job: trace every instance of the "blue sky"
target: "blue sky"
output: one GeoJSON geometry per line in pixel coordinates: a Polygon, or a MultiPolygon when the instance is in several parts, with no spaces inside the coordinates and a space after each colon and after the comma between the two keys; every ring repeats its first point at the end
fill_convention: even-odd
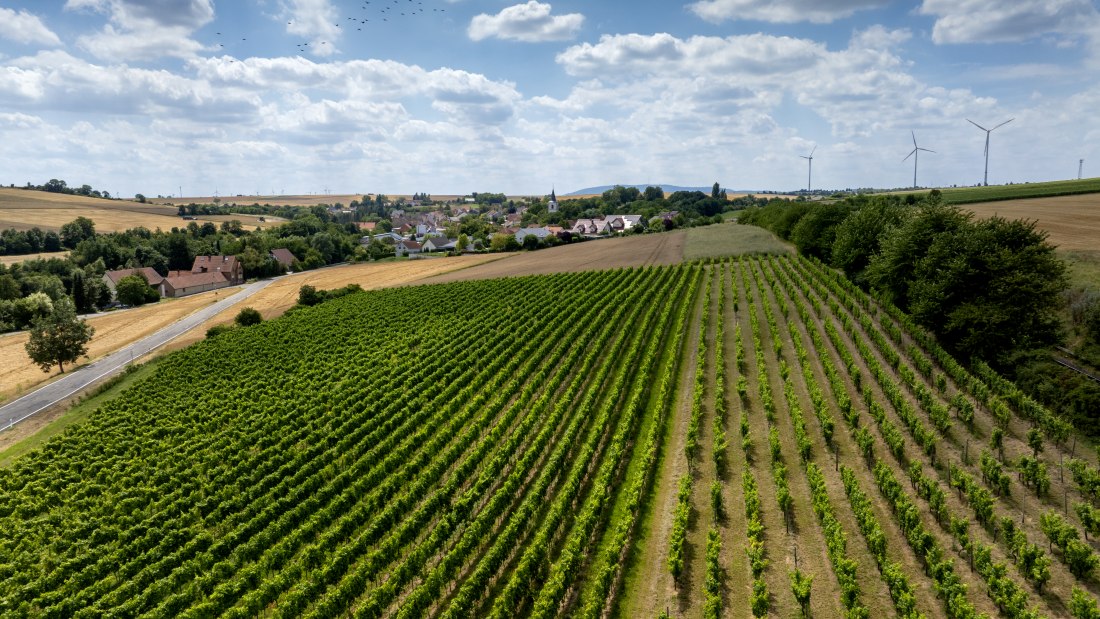
{"type": "Polygon", "coordinates": [[[965,119],[987,126],[1016,119],[992,134],[989,183],[1075,178],[1082,157],[1085,176],[1100,176],[1100,11],[1093,0],[710,0],[674,1],[320,0],[0,0],[0,182],[21,184],[59,178],[125,195],[190,195],[274,193],[461,193],[480,191],[537,194],[611,183],[663,183],[781,191],[806,187],[806,154],[814,148],[814,188],[903,187],[912,184],[912,131],[923,149],[917,178],[921,186],[967,185],[982,181],[984,134],[965,119]]]}

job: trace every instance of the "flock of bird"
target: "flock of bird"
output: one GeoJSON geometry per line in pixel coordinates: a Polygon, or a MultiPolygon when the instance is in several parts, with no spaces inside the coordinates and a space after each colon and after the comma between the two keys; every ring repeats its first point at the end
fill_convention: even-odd
{"type": "MultiPolygon", "coordinates": [[[[371,21],[371,10],[377,11],[373,14],[375,22],[389,22],[391,18],[410,17],[418,16],[426,13],[421,0],[391,0],[387,2],[377,2],[373,8],[371,2],[364,0],[359,8],[361,14],[357,16],[345,16],[343,22],[334,23],[335,27],[345,30],[349,30],[353,27],[358,31],[363,31],[371,21]]],[[[313,46],[330,44],[327,40],[313,43],[307,42],[296,43],[296,50],[300,53],[307,52],[313,46]]],[[[441,8],[432,8],[432,13],[445,13],[447,9],[441,8]]],[[[218,42],[218,46],[222,49],[226,47],[225,43],[218,42]]],[[[288,26],[293,26],[294,20],[286,22],[288,26]]],[[[220,40],[222,33],[217,31],[216,35],[220,40]]],[[[241,38],[242,43],[248,38],[241,38]]],[[[236,62],[232,58],[229,62],[236,62]]]]}

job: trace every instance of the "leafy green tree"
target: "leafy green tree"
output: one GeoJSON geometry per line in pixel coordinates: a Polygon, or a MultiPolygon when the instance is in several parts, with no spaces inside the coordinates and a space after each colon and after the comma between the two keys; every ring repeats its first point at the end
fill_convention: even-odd
{"type": "Polygon", "coordinates": [[[790,239],[796,246],[801,254],[816,257],[828,264],[832,259],[831,255],[836,236],[836,229],[850,214],[850,208],[839,203],[815,205],[801,218],[791,231],[790,239]]]}
{"type": "Polygon", "coordinates": [[[875,288],[885,293],[889,300],[903,309],[909,309],[910,287],[916,278],[915,271],[936,239],[945,236],[949,237],[969,224],[973,216],[958,209],[935,204],[923,206],[900,226],[888,229],[880,241],[880,252],[872,257],[866,271],[869,283],[875,288]]]}
{"type": "Polygon", "coordinates": [[[831,252],[832,265],[843,270],[848,277],[861,284],[866,282],[865,271],[869,264],[872,256],[879,252],[881,240],[887,231],[902,224],[907,211],[885,199],[878,199],[853,210],[835,229],[835,238],[831,252]]]}
{"type": "Polygon", "coordinates": [[[5,273],[0,276],[0,300],[14,300],[20,298],[21,294],[21,288],[15,278],[11,274],[5,273]]]}
{"type": "Polygon", "coordinates": [[[1052,345],[1060,340],[1060,320],[1057,313],[1062,293],[1067,285],[1066,268],[1046,239],[1046,233],[1037,231],[1033,222],[1007,220],[996,217],[960,227],[952,234],[941,234],[933,239],[924,257],[917,262],[908,291],[910,312],[916,321],[934,331],[945,345],[964,356],[999,362],[1015,351],[1052,345]]]}
{"type": "Polygon", "coordinates": [[[138,273],[121,278],[116,285],[116,297],[120,303],[134,307],[136,307],[152,301],[159,300],[159,293],[149,285],[145,277],[138,273]]]}
{"type": "Polygon", "coordinates": [[[61,244],[66,248],[73,249],[83,240],[94,238],[95,234],[94,221],[82,216],[62,225],[60,233],[61,244]]]}
{"type": "Polygon", "coordinates": [[[308,306],[316,305],[324,301],[324,295],[313,286],[308,284],[300,287],[299,291],[298,302],[299,305],[308,306]]]}
{"type": "Polygon", "coordinates": [[[237,315],[234,320],[240,327],[246,327],[261,323],[263,318],[259,311],[251,307],[244,307],[237,315]]]}
{"type": "Polygon", "coordinates": [[[77,318],[74,306],[66,300],[54,304],[53,310],[48,316],[37,318],[33,323],[25,349],[29,356],[47,374],[53,365],[57,364],[60,372],[64,374],[64,364],[73,362],[87,352],[86,346],[94,333],[94,329],[83,320],[77,318]]]}
{"type": "Polygon", "coordinates": [[[715,182],[712,187],[711,197],[717,199],[724,197],[723,193],[718,182],[715,182]]]}

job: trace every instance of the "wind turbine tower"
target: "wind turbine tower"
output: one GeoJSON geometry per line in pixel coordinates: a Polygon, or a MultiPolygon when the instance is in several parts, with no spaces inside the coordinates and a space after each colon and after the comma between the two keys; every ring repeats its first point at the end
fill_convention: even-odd
{"type": "Polygon", "coordinates": [[[1078,180],[1082,180],[1083,166],[1084,159],[1082,158],[1083,159],[1079,159],[1079,163],[1078,180]]]}
{"type": "Polygon", "coordinates": [[[807,193],[810,193],[812,185],[812,167],[813,155],[816,150],[816,144],[811,151],[810,156],[800,156],[800,157],[808,160],[808,174],[807,193]]]}
{"type": "Polygon", "coordinates": [[[988,168],[989,150],[990,136],[991,132],[1013,121],[1014,117],[996,126],[991,129],[987,129],[967,118],[967,121],[986,132],[985,151],[985,168],[983,180],[983,185],[988,187],[988,168]]]}
{"type": "Polygon", "coordinates": [[[911,131],[914,147],[914,148],[903,160],[903,162],[910,157],[914,157],[914,170],[913,187],[914,189],[918,187],[917,182],[917,166],[920,151],[935,153],[935,151],[919,147],[917,144],[915,137],[915,132],[911,131]]]}

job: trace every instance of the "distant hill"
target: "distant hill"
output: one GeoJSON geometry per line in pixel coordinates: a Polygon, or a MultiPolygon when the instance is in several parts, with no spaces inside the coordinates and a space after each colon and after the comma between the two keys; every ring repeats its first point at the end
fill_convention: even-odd
{"type": "MultiPolygon", "coordinates": [[[[663,184],[659,185],[666,195],[679,191],[701,191],[708,194],[712,191],[712,186],[698,187],[691,187],[663,184]]],[[[565,196],[600,194],[615,187],[617,185],[606,185],[580,189],[567,194],[561,194],[565,196]]],[[[634,187],[641,191],[643,191],[654,184],[636,184],[634,185],[621,185],[625,187],[634,187]]],[[[726,187],[722,190],[731,193],[752,193],[747,190],[733,190],[726,187]]]]}

